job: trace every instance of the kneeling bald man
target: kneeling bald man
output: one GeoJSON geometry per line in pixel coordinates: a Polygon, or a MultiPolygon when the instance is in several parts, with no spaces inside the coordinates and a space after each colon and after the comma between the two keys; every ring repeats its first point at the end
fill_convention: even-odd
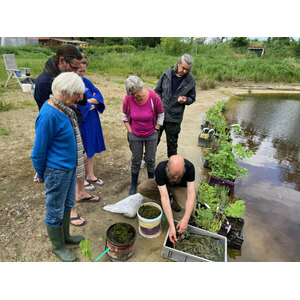
{"type": "Polygon", "coordinates": [[[195,207],[195,169],[193,164],[189,160],[185,159],[179,155],[173,155],[168,159],[159,163],[155,170],[155,179],[147,179],[138,186],[138,192],[144,196],[154,200],[161,201],[162,206],[170,227],[169,239],[173,243],[177,240],[176,231],[180,234],[186,231],[189,219],[195,207]],[[184,215],[175,228],[170,199],[170,193],[173,197],[173,202],[172,207],[178,205],[180,208],[185,210],[184,215]]]}

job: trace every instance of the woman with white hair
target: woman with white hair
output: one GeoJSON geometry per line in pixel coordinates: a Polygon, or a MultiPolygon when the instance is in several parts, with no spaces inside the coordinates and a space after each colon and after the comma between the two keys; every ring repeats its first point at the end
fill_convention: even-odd
{"type": "Polygon", "coordinates": [[[71,252],[66,247],[65,243],[78,244],[85,238],[82,236],[71,236],[69,231],[70,223],[70,212],[75,203],[76,187],[76,177],[84,177],[84,171],[83,147],[76,114],[69,106],[75,105],[82,98],[85,91],[84,83],[78,75],[72,72],[65,72],[56,77],[52,84],[52,94],[49,100],[44,103],[37,117],[35,126],[36,134],[33,150],[31,156],[32,161],[37,174],[37,182],[41,183],[45,181],[46,193],[46,215],[44,220],[47,228],[48,235],[52,243],[52,252],[63,261],[74,261],[78,258],[71,252]]]}
{"type": "Polygon", "coordinates": [[[164,120],[164,111],[161,99],[158,96],[155,92],[144,88],[143,83],[139,77],[135,76],[129,76],[125,82],[126,94],[123,104],[123,109],[122,118],[128,133],[128,138],[130,149],[132,153],[131,164],[131,175],[132,181],[129,193],[131,195],[136,193],[138,179],[143,153],[143,149],[145,145],[145,156],[144,158],[147,166],[148,178],[154,178],[156,149],[157,149],[158,132],[164,120]]]}

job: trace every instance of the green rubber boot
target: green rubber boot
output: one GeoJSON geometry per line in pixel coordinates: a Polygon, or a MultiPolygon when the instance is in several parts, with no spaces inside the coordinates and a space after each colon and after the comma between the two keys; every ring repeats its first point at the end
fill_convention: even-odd
{"type": "Polygon", "coordinates": [[[63,218],[62,223],[64,235],[65,243],[74,244],[78,244],[85,238],[81,235],[73,236],[71,236],[69,231],[70,225],[70,215],[71,211],[67,212],[65,212],[63,218]]]}
{"type": "Polygon", "coordinates": [[[46,226],[47,228],[48,235],[52,243],[52,253],[54,254],[64,262],[72,262],[77,260],[77,258],[67,247],[66,249],[65,243],[63,230],[63,226],[56,227],[52,227],[46,226]]]}

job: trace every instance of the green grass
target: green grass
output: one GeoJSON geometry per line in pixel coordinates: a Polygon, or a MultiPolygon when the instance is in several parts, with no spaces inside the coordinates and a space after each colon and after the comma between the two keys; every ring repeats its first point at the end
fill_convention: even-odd
{"type": "Polygon", "coordinates": [[[114,81],[114,83],[120,84],[124,84],[124,81],[119,80],[115,80],[117,81],[114,81]]]}
{"type": "Polygon", "coordinates": [[[6,103],[0,100],[0,111],[7,111],[13,108],[13,105],[9,103],[6,103]]]}
{"type": "MultiPolygon", "coordinates": [[[[195,80],[234,81],[248,80],[256,82],[283,82],[292,83],[300,81],[300,59],[293,56],[291,49],[266,47],[266,53],[263,58],[259,58],[254,54],[249,52],[245,49],[239,50],[232,49],[228,43],[214,45],[205,45],[199,46],[196,53],[191,53],[194,58],[194,62],[192,72],[195,80]]],[[[89,56],[90,63],[88,69],[89,73],[113,75],[125,77],[132,75],[136,75],[142,78],[144,82],[155,84],[165,69],[173,66],[178,59],[178,55],[166,55],[158,48],[142,51],[137,51],[134,53],[120,53],[112,52],[89,56]],[[145,79],[145,77],[152,77],[156,80],[145,79]]],[[[29,46],[31,47],[19,47],[15,48],[18,67],[29,67],[34,79],[43,71],[44,65],[48,58],[54,53],[48,48],[29,46]]],[[[6,82],[7,76],[4,66],[3,59],[0,59],[0,79],[2,86],[6,82]]],[[[122,84],[119,80],[115,82],[122,84]]]]}
{"type": "Polygon", "coordinates": [[[1,128],[0,126],[0,135],[9,135],[9,131],[4,128],[1,128]]]}
{"type": "Polygon", "coordinates": [[[265,98],[274,99],[285,99],[296,100],[300,100],[300,94],[298,93],[257,93],[251,92],[251,93],[247,95],[242,94],[236,96],[239,97],[243,99],[249,97],[265,98]]]}

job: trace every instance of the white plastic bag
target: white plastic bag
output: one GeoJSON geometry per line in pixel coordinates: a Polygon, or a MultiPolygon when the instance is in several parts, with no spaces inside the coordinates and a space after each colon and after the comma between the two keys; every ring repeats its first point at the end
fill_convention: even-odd
{"type": "Polygon", "coordinates": [[[114,204],[104,206],[103,208],[104,210],[116,213],[124,213],[124,216],[131,218],[133,218],[136,216],[138,208],[142,204],[144,197],[139,193],[132,195],[114,204]]]}

